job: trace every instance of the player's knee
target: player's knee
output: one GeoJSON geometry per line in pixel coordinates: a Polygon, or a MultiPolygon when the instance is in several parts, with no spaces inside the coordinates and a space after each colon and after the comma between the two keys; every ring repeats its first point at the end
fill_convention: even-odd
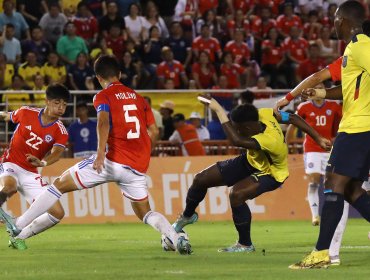
{"type": "Polygon", "coordinates": [[[207,177],[204,172],[199,172],[201,173],[196,174],[193,180],[192,186],[198,188],[205,188],[207,187],[206,183],[207,177]]]}
{"type": "Polygon", "coordinates": [[[246,199],[244,199],[242,193],[239,191],[231,189],[230,193],[229,194],[229,198],[231,207],[236,207],[245,202],[246,199]]]}
{"type": "Polygon", "coordinates": [[[60,180],[60,178],[57,178],[53,183],[54,187],[58,189],[61,193],[64,193],[68,191],[69,184],[68,186],[67,182],[60,180]]]}

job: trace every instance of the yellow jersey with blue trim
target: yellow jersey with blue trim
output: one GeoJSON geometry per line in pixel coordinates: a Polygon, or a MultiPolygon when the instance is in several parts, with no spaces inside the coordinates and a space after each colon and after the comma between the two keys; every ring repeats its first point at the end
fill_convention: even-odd
{"type": "Polygon", "coordinates": [[[352,133],[357,133],[370,131],[370,50],[370,38],[363,34],[356,34],[346,48],[343,57],[342,65],[341,69],[342,73],[343,114],[343,116],[339,126],[339,132],[352,133]]]}
{"type": "Polygon", "coordinates": [[[266,175],[271,175],[277,182],[284,182],[289,175],[288,166],[288,150],[283,133],[280,126],[273,113],[273,109],[265,108],[258,110],[259,116],[259,120],[265,127],[264,131],[251,137],[260,145],[260,150],[247,149],[247,159],[250,164],[260,172],[256,173],[257,176],[266,175]]]}

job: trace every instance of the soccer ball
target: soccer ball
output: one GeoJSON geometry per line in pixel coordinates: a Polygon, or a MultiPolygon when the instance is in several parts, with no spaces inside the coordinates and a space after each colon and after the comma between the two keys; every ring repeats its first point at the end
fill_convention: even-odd
{"type": "MultiPolygon", "coordinates": [[[[167,236],[162,234],[161,239],[161,245],[164,251],[176,251],[176,244],[174,244],[172,240],[168,237],[167,236]]],[[[183,229],[179,234],[180,236],[184,236],[187,240],[189,239],[188,235],[183,229]]]]}

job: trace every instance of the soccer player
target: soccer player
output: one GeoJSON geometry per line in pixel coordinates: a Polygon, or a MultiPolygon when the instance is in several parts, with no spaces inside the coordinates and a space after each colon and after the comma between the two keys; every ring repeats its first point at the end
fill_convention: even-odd
{"type": "MultiPolygon", "coordinates": [[[[69,90],[60,84],[50,85],[46,90],[46,105],[44,109],[27,107],[25,106],[12,112],[0,112],[0,119],[7,121],[13,121],[17,126],[9,146],[0,159],[0,206],[10,197],[18,191],[26,199],[28,203],[32,203],[40,194],[46,190],[47,183],[44,182],[36,167],[43,167],[54,163],[58,161],[64,151],[68,136],[67,130],[59,119],[65,112],[69,96],[69,90]]],[[[59,201],[57,201],[51,205],[47,212],[37,218],[31,223],[22,229],[18,236],[18,239],[10,238],[9,246],[21,250],[28,249],[23,240],[39,233],[57,224],[64,216],[64,211],[59,201]]]]}
{"type": "MultiPolygon", "coordinates": [[[[312,225],[315,226],[319,225],[320,221],[319,212],[319,193],[318,193],[322,178],[325,173],[325,168],[329,157],[329,153],[321,148],[310,136],[306,135],[304,143],[304,156],[305,172],[308,178],[308,201],[312,216],[312,225]]],[[[342,113],[341,114],[342,108],[336,101],[326,101],[322,99],[318,99],[305,102],[299,105],[295,113],[301,117],[322,136],[330,140],[336,137],[337,130],[337,126],[339,123],[342,113]]],[[[294,128],[289,125],[287,135],[294,128]]],[[[315,88],[324,88],[324,84],[320,84],[315,88]]]]}
{"type": "Polygon", "coordinates": [[[13,220],[2,213],[9,229],[15,237],[18,230],[23,228],[36,218],[48,210],[53,204],[57,202],[63,193],[90,188],[108,182],[116,182],[125,196],[131,200],[131,204],[137,217],[168,237],[175,244],[180,254],[191,254],[191,248],[189,242],[182,236],[178,235],[164,216],[157,212],[151,211],[148,198],[148,191],[145,173],[149,165],[151,149],[155,144],[158,134],[158,130],[150,107],[144,98],[131,89],[126,87],[119,82],[120,72],[120,67],[114,56],[100,56],[94,65],[96,76],[103,90],[94,96],[94,106],[97,112],[97,129],[98,141],[97,154],[75,165],[63,173],[31,206],[24,214],[17,219],[15,225],[13,220]]]}
{"type": "Polygon", "coordinates": [[[218,250],[222,252],[254,252],[255,248],[252,243],[250,234],[251,220],[251,212],[246,200],[253,199],[266,192],[272,191],[280,187],[289,175],[287,163],[287,157],[288,151],[279,122],[294,124],[312,137],[323,148],[327,150],[332,146],[330,141],[322,137],[301,118],[297,115],[284,112],[278,115],[274,114],[272,109],[257,109],[251,104],[238,105],[231,113],[231,122],[221,105],[213,98],[209,102],[210,108],[216,113],[228,138],[233,145],[247,149],[245,153],[235,158],[219,162],[209,167],[196,175],[187,195],[186,202],[186,207],[183,213],[173,225],[178,233],[185,225],[194,223],[199,218],[195,210],[207,193],[208,188],[226,185],[232,187],[229,195],[234,224],[239,234],[239,240],[234,246],[218,250]]]}
{"type": "Polygon", "coordinates": [[[290,266],[291,269],[301,269],[326,267],[330,264],[329,247],[336,228],[341,218],[343,211],[344,200],[348,201],[366,220],[370,222],[370,198],[361,187],[364,181],[367,181],[370,162],[370,111],[370,96],[366,93],[370,92],[370,82],[368,78],[370,71],[370,56],[368,51],[370,47],[370,38],[363,33],[362,26],[366,16],[364,8],[358,1],[346,1],[339,6],[335,14],[334,24],[339,39],[345,40],[348,45],[345,50],[341,69],[342,85],[331,89],[308,89],[302,93],[304,97],[313,98],[343,99],[343,117],[339,126],[339,132],[334,143],[326,170],[325,191],[325,200],[322,213],[319,237],[314,250],[299,262],[290,266]]]}

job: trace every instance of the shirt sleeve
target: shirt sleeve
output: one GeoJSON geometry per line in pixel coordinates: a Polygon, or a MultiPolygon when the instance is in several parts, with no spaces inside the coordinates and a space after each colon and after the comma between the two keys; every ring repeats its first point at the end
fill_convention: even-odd
{"type": "Polygon", "coordinates": [[[17,124],[15,123],[19,123],[21,122],[23,117],[24,117],[26,109],[24,108],[26,107],[22,107],[18,109],[12,112],[11,112],[10,116],[10,120],[14,123],[17,124]]]}
{"type": "Polygon", "coordinates": [[[145,104],[144,106],[146,122],[147,127],[149,127],[151,125],[156,123],[153,113],[149,105],[145,104]]]}
{"type": "Polygon", "coordinates": [[[65,148],[66,146],[67,141],[68,143],[68,137],[69,139],[68,133],[66,129],[63,125],[60,125],[59,128],[59,133],[57,133],[53,146],[59,146],[65,148]]]}
{"type": "Polygon", "coordinates": [[[104,95],[102,92],[98,92],[100,93],[96,94],[93,100],[93,103],[95,108],[97,112],[98,113],[102,111],[109,112],[110,112],[110,108],[108,99],[104,95]]]}
{"type": "Polygon", "coordinates": [[[182,140],[180,135],[178,131],[176,129],[170,137],[169,136],[169,141],[173,143],[182,143],[182,140]]]}
{"type": "Polygon", "coordinates": [[[327,66],[327,68],[329,71],[331,75],[331,79],[334,81],[341,81],[341,66],[343,57],[340,57],[332,63],[327,66]]]}

